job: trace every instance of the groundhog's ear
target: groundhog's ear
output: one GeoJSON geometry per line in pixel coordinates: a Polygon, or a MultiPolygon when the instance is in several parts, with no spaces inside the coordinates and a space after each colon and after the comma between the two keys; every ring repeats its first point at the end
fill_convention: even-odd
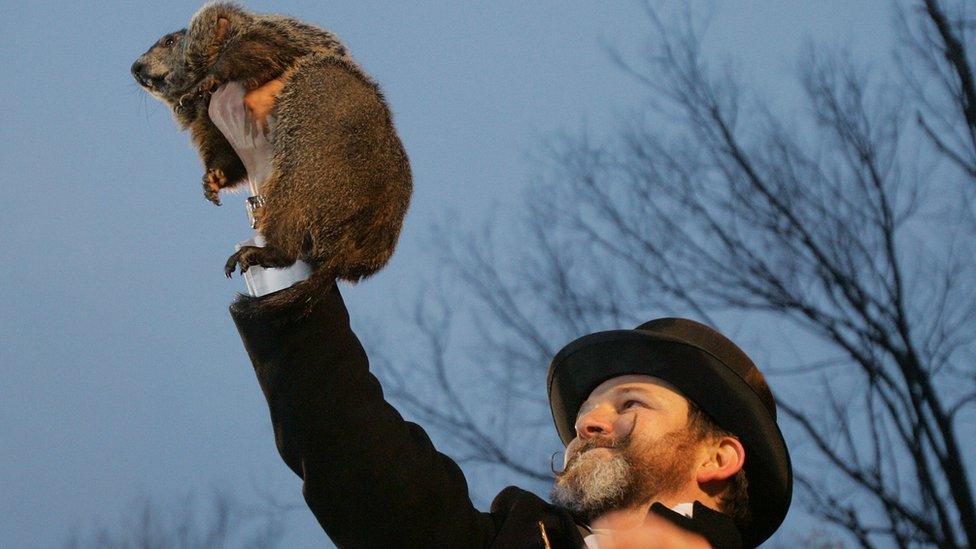
{"type": "Polygon", "coordinates": [[[229,26],[229,20],[222,17],[218,19],[216,28],[214,36],[217,41],[223,41],[226,37],[229,26]]]}

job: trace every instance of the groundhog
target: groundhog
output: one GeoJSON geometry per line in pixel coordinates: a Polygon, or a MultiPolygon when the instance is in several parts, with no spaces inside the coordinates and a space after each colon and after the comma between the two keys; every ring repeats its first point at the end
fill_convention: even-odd
{"type": "MultiPolygon", "coordinates": [[[[170,105],[181,123],[187,122],[205,164],[204,186],[209,196],[240,180],[239,159],[228,160],[222,152],[229,145],[205,114],[210,92],[227,81],[237,81],[250,91],[276,78],[283,83],[275,108],[277,122],[271,140],[274,149],[272,173],[260,188],[263,201],[256,226],[267,242],[265,247],[244,247],[227,260],[224,271],[229,277],[239,264],[242,274],[252,265],[276,268],[291,266],[298,258],[310,264],[314,271],[310,279],[261,300],[261,307],[292,306],[297,300],[309,306],[339,278],[354,282],[371,275],[386,264],[393,253],[413,189],[408,158],[393,125],[392,116],[377,84],[349,57],[347,50],[333,34],[289,17],[250,13],[230,3],[213,3],[196,12],[185,32],[176,32],[173,44],[165,37],[144,55],[163,57],[162,49],[176,56],[173,72],[154,93],[170,105]]],[[[152,71],[146,70],[144,80],[153,84],[152,71]]]]}
{"type": "Polygon", "coordinates": [[[242,183],[246,175],[245,167],[223,135],[209,118],[207,96],[186,97],[187,75],[184,62],[183,45],[187,30],[182,29],[163,36],[132,64],[131,71],[137,82],[152,95],[168,105],[181,128],[190,131],[192,140],[196,144],[207,172],[202,179],[205,197],[216,205],[220,204],[218,194],[219,189],[242,183]]]}

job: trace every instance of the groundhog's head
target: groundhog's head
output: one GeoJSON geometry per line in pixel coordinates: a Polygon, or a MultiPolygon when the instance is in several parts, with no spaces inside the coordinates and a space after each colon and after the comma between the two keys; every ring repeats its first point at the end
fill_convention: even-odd
{"type": "Polygon", "coordinates": [[[204,6],[194,14],[189,23],[184,48],[185,62],[189,80],[194,82],[202,78],[204,74],[215,62],[224,44],[235,37],[252,24],[254,16],[236,4],[229,2],[213,2],[204,6]]]}
{"type": "Polygon", "coordinates": [[[175,106],[186,85],[186,72],[183,51],[187,30],[183,29],[162,36],[159,40],[134,62],[131,68],[131,72],[138,83],[151,94],[167,103],[171,108],[175,106]]]}

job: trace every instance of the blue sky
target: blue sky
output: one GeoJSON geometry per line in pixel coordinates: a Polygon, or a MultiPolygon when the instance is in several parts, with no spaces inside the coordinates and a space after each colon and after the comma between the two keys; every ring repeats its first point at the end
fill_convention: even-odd
{"type": "MultiPolygon", "coordinates": [[[[0,6],[0,95],[0,174],[5,210],[0,217],[0,380],[0,546],[57,546],[70,527],[113,522],[139,493],[166,500],[215,485],[236,486],[246,495],[252,482],[286,501],[300,502],[300,485],[276,455],[266,406],[226,308],[242,281],[223,278],[221,268],[234,243],[249,236],[240,194],[227,197],[218,209],[201,197],[199,159],[164,107],[138,88],[128,73],[130,64],[161,35],[184,25],[199,2],[4,2],[0,6]]],[[[397,254],[387,269],[358,287],[343,289],[357,327],[380,329],[411,289],[433,280],[438,268],[426,246],[429,226],[450,216],[462,229],[479,227],[494,205],[500,222],[536,169],[530,155],[541,140],[557,131],[605,131],[640,99],[640,88],[610,63],[604,44],[635,52],[646,28],[637,4],[576,2],[335,2],[246,2],[251,10],[283,12],[334,30],[385,90],[413,167],[415,196],[397,254]]],[[[805,39],[848,46],[861,57],[885,60],[891,41],[888,8],[881,2],[719,2],[707,34],[706,53],[731,58],[774,102],[790,104],[794,56],[805,39]]],[[[310,514],[300,510],[288,520],[289,541],[305,546],[325,540],[310,514]]],[[[486,499],[502,487],[472,481],[473,490],[486,499]]]]}

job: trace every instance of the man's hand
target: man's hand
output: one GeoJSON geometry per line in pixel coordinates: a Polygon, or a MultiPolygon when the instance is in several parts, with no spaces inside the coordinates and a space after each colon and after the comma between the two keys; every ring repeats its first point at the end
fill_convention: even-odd
{"type": "MultiPolygon", "coordinates": [[[[274,119],[268,119],[266,114],[261,120],[261,126],[249,115],[246,103],[246,90],[237,82],[232,81],[220,87],[212,96],[209,107],[209,116],[214,125],[222,132],[244,165],[255,194],[260,194],[257,188],[268,176],[272,169],[272,161],[273,147],[270,141],[269,133],[273,128],[274,119]]],[[[273,108],[274,101],[273,97],[261,99],[263,94],[259,93],[257,97],[260,103],[266,103],[268,109],[273,108]]]]}
{"type": "Polygon", "coordinates": [[[251,118],[258,124],[259,128],[263,131],[267,130],[267,117],[274,114],[277,97],[284,85],[281,79],[274,79],[259,87],[246,93],[243,99],[243,102],[251,118]]]}

